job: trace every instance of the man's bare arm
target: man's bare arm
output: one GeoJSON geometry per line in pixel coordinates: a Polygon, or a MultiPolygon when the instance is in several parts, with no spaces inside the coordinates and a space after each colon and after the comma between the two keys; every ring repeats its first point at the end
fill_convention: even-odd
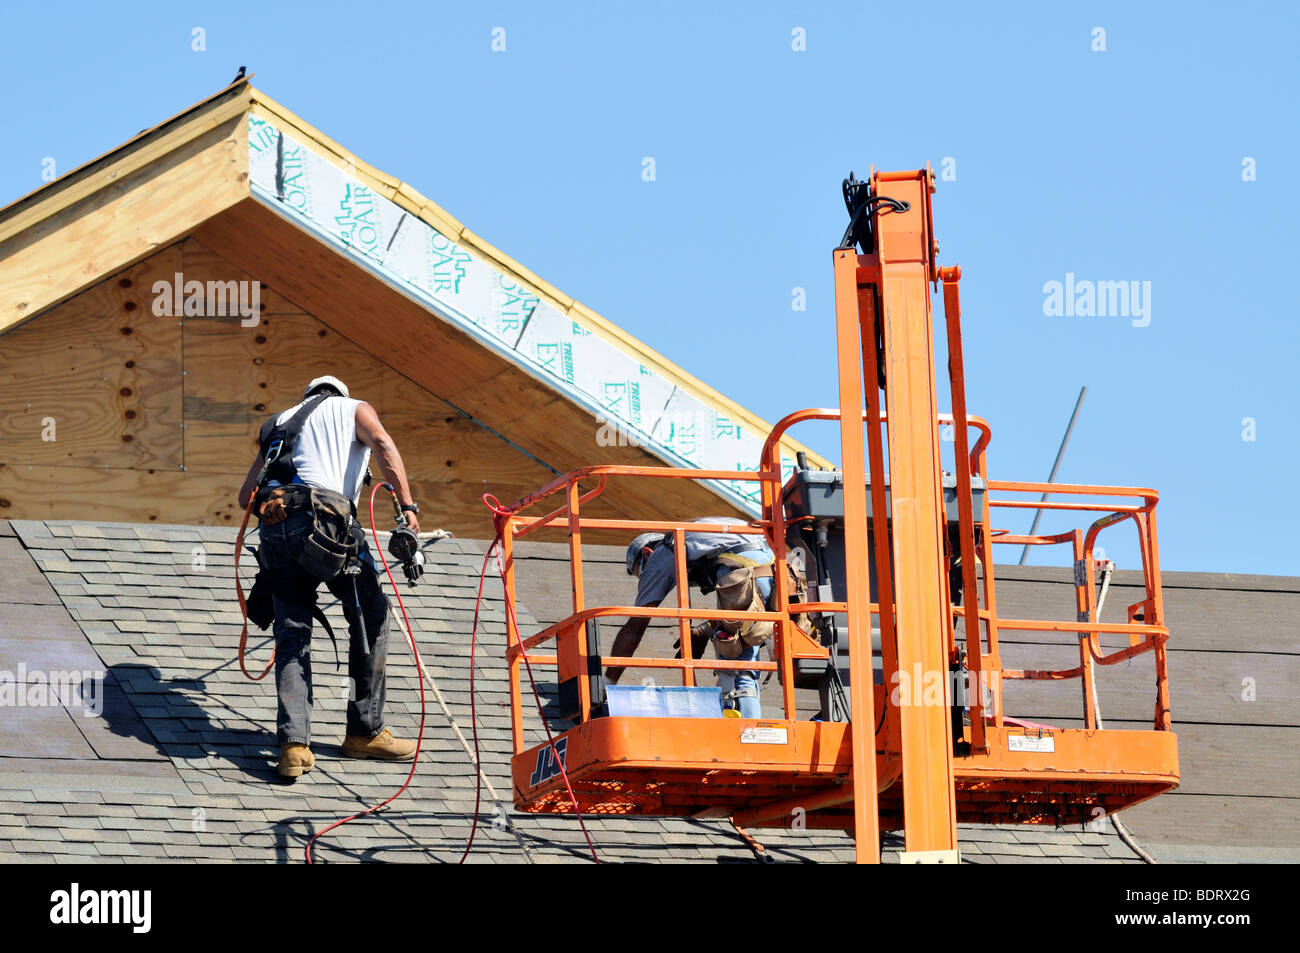
{"type": "MultiPolygon", "coordinates": [[[[363,402],[358,405],[355,418],[357,439],[369,448],[386,481],[392,484],[396,491],[399,503],[403,505],[414,503],[403,461],[394,441],[382,425],[373,407],[367,403],[363,402]]],[[[408,524],[413,531],[419,532],[418,520],[413,513],[407,513],[408,524]]]]}
{"type": "MultiPolygon", "coordinates": [[[[611,646],[610,653],[611,657],[629,657],[634,655],[651,620],[647,617],[634,617],[627,620],[616,635],[611,646]]],[[[626,669],[611,667],[606,669],[606,679],[616,685],[626,669]]],[[[657,601],[646,607],[651,607],[659,605],[657,601]]]]}

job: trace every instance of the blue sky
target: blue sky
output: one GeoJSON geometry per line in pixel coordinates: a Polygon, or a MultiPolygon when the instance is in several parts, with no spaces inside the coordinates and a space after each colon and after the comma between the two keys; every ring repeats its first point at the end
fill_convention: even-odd
{"type": "MultiPolygon", "coordinates": [[[[416,186],[502,250],[766,419],[836,401],[830,252],[846,224],[839,183],[849,170],[933,167],[955,173],[933,196],[942,264],[961,263],[969,408],[994,424],[990,466],[998,479],[1045,480],[1080,386],[1090,388],[1058,480],[1157,487],[1163,569],[1300,575],[1290,498],[1299,468],[1293,275],[1298,252],[1297,14],[1291,4],[1037,4],[979,5],[436,3],[266,3],[7,4],[0,18],[9,135],[0,156],[0,204],[38,187],[45,156],[63,173],[215,91],[247,64],[258,87],[374,165],[416,186]],[[1075,280],[1150,282],[1149,324],[1137,328],[1128,317],[1045,316],[1045,282],[1075,280]],[[793,288],[807,289],[807,312],[791,311],[793,288]],[[644,157],[655,158],[656,181],[641,179],[644,157]],[[490,49],[495,27],[505,29],[505,52],[490,49]],[[194,28],[203,29],[206,51],[191,49],[194,28]],[[794,29],[804,30],[806,50],[791,49],[794,29]],[[1093,50],[1095,28],[1105,30],[1105,52],[1093,50]],[[1246,158],[1254,159],[1255,181],[1242,180],[1246,158]]],[[[1104,544],[1123,569],[1136,566],[1131,529],[1104,544]]],[[[812,427],[795,434],[838,459],[836,432],[812,427]]],[[[1001,524],[1022,532],[1029,516],[1007,516],[1001,524]]]]}

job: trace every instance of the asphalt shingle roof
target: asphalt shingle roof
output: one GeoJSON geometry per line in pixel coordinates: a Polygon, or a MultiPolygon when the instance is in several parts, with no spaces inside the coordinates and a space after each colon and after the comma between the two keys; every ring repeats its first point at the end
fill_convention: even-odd
{"type": "MultiPolygon", "coordinates": [[[[318,639],[313,657],[316,702],[312,720],[317,768],[293,784],[282,783],[275,771],[273,674],[257,684],[243,678],[235,659],[241,617],[231,588],[234,531],[227,528],[16,520],[0,531],[0,563],[9,585],[0,605],[0,670],[103,669],[105,676],[103,716],[88,717],[74,705],[13,709],[0,745],[0,859],[12,861],[234,861],[299,862],[310,833],[392,795],[410,766],[341,759],[345,682],[327,639],[318,639]]],[[[475,773],[461,737],[470,738],[469,637],[483,542],[445,539],[427,550],[427,575],[418,588],[402,590],[427,667],[448,707],[445,713],[430,691],[421,765],[407,793],[383,811],[332,832],[316,843],[317,861],[456,862],[464,847],[474,806],[475,773]]],[[[484,774],[503,801],[497,807],[486,789],[471,863],[563,863],[590,859],[575,820],[515,813],[509,802],[510,737],[506,680],[500,653],[504,629],[500,584],[489,578],[474,673],[484,774]]],[[[752,862],[755,855],[724,821],[595,817],[586,820],[602,861],[752,862]]],[[[1134,856],[1112,832],[961,826],[963,859],[970,862],[1134,862],[1134,856]]],[[[398,736],[414,737],[420,715],[417,672],[404,637],[395,629],[388,667],[388,724],[398,736]]],[[[842,832],[754,830],[775,861],[852,861],[853,841],[842,832]]],[[[266,665],[271,641],[254,629],[250,641],[250,671],[266,665]]],[[[322,587],[322,605],[341,639],[347,638],[342,614],[322,587]]],[[[901,840],[887,836],[885,860],[896,860],[901,840]]],[[[520,626],[536,625],[523,606],[520,626]]]]}

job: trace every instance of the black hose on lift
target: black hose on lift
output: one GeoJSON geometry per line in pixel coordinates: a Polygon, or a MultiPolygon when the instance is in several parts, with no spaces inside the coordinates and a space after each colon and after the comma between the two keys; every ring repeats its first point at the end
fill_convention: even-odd
{"type": "Polygon", "coordinates": [[[858,180],[851,171],[849,177],[843,180],[842,189],[845,205],[851,219],[837,248],[850,249],[856,246],[860,247],[863,254],[870,254],[874,249],[874,236],[871,230],[871,215],[877,204],[896,212],[904,212],[910,210],[910,203],[885,196],[870,193],[870,183],[858,180]]]}

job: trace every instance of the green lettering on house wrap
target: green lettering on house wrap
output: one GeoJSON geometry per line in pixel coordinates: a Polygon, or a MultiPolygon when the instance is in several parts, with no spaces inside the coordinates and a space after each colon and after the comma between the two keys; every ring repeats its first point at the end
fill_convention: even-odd
{"type": "Polygon", "coordinates": [[[339,227],[339,237],[347,244],[364,252],[372,252],[378,247],[379,236],[373,192],[363,185],[348,183],[345,187],[345,195],[339,202],[340,214],[334,219],[339,227]]]}

